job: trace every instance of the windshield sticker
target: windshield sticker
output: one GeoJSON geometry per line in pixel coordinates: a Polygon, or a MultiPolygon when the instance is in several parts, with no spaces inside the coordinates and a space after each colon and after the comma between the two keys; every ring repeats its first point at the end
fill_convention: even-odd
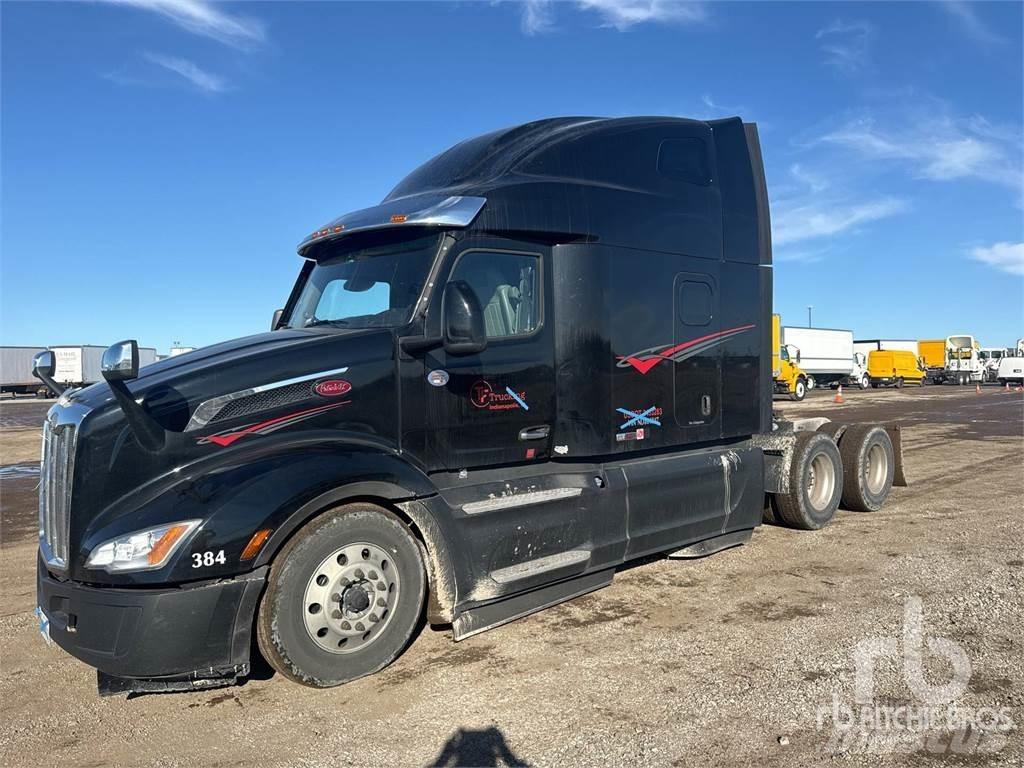
{"type": "Polygon", "coordinates": [[[490,384],[486,381],[481,380],[472,385],[470,392],[470,402],[477,408],[493,411],[510,410],[521,408],[525,411],[529,410],[525,391],[517,392],[507,385],[504,392],[495,392],[490,384]]]}
{"type": "Polygon", "coordinates": [[[733,337],[756,327],[752,324],[729,329],[710,334],[676,345],[664,345],[648,348],[623,357],[619,357],[616,367],[621,368],[632,367],[641,374],[645,375],[656,366],[664,360],[670,360],[677,363],[704,352],[733,337]]]}
{"type": "Polygon", "coordinates": [[[663,414],[663,409],[656,406],[652,406],[644,410],[633,410],[622,408],[617,408],[616,411],[628,419],[619,426],[620,430],[636,426],[648,425],[655,426],[661,426],[660,418],[663,414]]]}
{"type": "Polygon", "coordinates": [[[342,380],[327,380],[317,383],[313,388],[314,392],[318,395],[325,397],[333,397],[345,395],[351,391],[352,386],[348,381],[342,380]]]}
{"type": "Polygon", "coordinates": [[[245,425],[211,435],[202,437],[197,440],[197,444],[207,444],[212,443],[221,447],[226,447],[247,436],[254,435],[265,435],[314,417],[330,410],[349,404],[351,399],[289,414],[255,424],[245,425]]]}

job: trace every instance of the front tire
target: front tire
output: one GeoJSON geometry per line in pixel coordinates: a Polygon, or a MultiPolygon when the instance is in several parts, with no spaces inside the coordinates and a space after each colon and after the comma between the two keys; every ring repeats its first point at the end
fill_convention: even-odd
{"type": "Polygon", "coordinates": [[[860,381],[859,386],[861,390],[867,390],[870,386],[870,378],[866,374],[861,377],[860,381]]]}
{"type": "Polygon", "coordinates": [[[895,468],[895,455],[891,440],[883,427],[869,424],[858,424],[849,426],[840,439],[839,449],[845,469],[842,494],[842,506],[849,510],[870,512],[879,510],[887,499],[892,487],[895,468]]]}
{"type": "Polygon", "coordinates": [[[791,400],[798,402],[803,401],[806,395],[807,389],[805,378],[799,378],[794,386],[794,390],[790,395],[791,400]]]}
{"type": "Polygon", "coordinates": [[[425,570],[420,548],[401,520],[378,506],[363,503],[346,505],[323,513],[300,529],[276,557],[257,613],[257,638],[260,651],[273,668],[292,681],[312,687],[332,687],[372,673],[390,664],[407,646],[421,619],[426,591],[425,570]]]}
{"type": "Polygon", "coordinates": [[[782,521],[791,527],[806,530],[820,529],[831,521],[840,502],[843,482],[843,465],[839,450],[830,436],[820,432],[801,432],[796,436],[789,478],[789,493],[775,495],[775,509],[782,521]]]}

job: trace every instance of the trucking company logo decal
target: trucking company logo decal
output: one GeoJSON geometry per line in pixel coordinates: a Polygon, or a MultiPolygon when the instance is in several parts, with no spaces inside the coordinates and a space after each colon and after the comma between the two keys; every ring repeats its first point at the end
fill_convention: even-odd
{"type": "Polygon", "coordinates": [[[652,369],[664,360],[670,360],[677,363],[699,354],[733,337],[757,327],[752,324],[729,329],[710,334],[677,345],[664,345],[648,348],[626,356],[618,358],[617,367],[622,368],[632,367],[641,374],[645,375],[652,369]]]}
{"type": "Polygon", "coordinates": [[[617,408],[616,411],[628,419],[619,426],[620,430],[627,429],[631,427],[648,425],[653,426],[661,426],[660,418],[663,414],[663,409],[656,406],[652,406],[646,409],[633,411],[633,410],[622,408],[617,408]]]}
{"type": "Polygon", "coordinates": [[[281,429],[311,418],[330,410],[349,404],[351,400],[341,401],[289,414],[255,424],[246,425],[212,435],[202,437],[197,440],[197,444],[205,444],[212,443],[221,447],[227,447],[240,439],[250,435],[266,435],[281,429]]]}
{"type": "Polygon", "coordinates": [[[516,392],[510,387],[506,386],[504,392],[495,392],[490,384],[485,381],[478,381],[471,386],[470,393],[470,402],[477,408],[493,411],[510,410],[521,408],[525,411],[529,410],[525,392],[516,392]]]}
{"type": "Polygon", "coordinates": [[[348,381],[336,379],[334,380],[325,380],[314,385],[313,389],[316,394],[325,397],[333,397],[342,396],[351,391],[352,386],[348,381]]]}

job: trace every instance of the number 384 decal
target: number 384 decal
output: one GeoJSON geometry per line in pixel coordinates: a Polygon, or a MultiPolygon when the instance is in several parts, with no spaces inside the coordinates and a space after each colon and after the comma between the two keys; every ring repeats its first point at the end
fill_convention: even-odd
{"type": "Polygon", "coordinates": [[[225,552],[221,550],[217,552],[209,551],[201,553],[194,553],[191,555],[192,559],[192,568],[209,567],[218,564],[226,564],[225,552]]]}

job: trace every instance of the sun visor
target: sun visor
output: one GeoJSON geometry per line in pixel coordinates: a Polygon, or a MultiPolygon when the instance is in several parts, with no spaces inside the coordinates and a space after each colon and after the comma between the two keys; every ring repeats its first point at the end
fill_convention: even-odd
{"type": "Polygon", "coordinates": [[[305,238],[298,246],[298,254],[304,257],[311,246],[338,239],[354,233],[393,227],[412,226],[431,226],[443,228],[459,228],[469,226],[486,204],[486,198],[474,196],[454,196],[425,193],[387,201],[380,205],[348,213],[336,219],[305,238]]]}

